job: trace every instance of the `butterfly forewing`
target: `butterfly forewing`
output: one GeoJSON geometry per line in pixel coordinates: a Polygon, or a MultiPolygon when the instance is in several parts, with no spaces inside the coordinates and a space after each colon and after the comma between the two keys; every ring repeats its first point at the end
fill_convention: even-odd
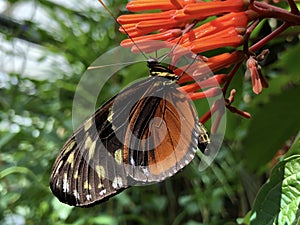
{"type": "MultiPolygon", "coordinates": [[[[123,145],[116,137],[111,124],[108,119],[114,99],[111,99],[94,113],[72,136],[63,147],[54,164],[50,180],[50,187],[59,200],[70,205],[81,206],[90,206],[100,201],[103,201],[126,188],[127,184],[124,167],[121,165],[116,157],[121,151],[123,145]]],[[[120,131],[123,129],[120,127],[120,131]]]]}

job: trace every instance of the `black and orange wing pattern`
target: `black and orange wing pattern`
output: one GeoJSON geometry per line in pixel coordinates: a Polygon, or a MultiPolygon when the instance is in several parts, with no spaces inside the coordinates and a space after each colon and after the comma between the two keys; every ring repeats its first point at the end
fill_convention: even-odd
{"type": "Polygon", "coordinates": [[[197,114],[188,96],[179,90],[176,83],[177,77],[167,68],[157,64],[150,64],[150,77],[142,80],[130,86],[109,100],[94,113],[71,137],[63,147],[54,164],[50,180],[50,188],[60,201],[70,205],[88,207],[104,201],[132,185],[139,183],[148,183],[161,181],[173,175],[187,165],[194,157],[198,144],[205,148],[209,138],[204,128],[198,121],[197,114]]]}

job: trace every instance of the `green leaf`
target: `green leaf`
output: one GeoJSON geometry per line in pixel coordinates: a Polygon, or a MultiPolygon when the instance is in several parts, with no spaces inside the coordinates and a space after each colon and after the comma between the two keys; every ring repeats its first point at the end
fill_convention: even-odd
{"type": "Polygon", "coordinates": [[[244,217],[245,218],[237,218],[237,224],[248,225],[250,224],[250,220],[251,212],[250,210],[244,217]]]}
{"type": "Polygon", "coordinates": [[[102,225],[116,225],[117,223],[116,219],[110,216],[106,215],[102,215],[98,216],[94,218],[93,217],[90,221],[94,224],[97,225],[95,224],[99,225],[97,224],[102,225]]]}
{"type": "Polygon", "coordinates": [[[278,163],[272,171],[269,181],[265,184],[263,186],[259,192],[254,204],[251,216],[251,220],[250,225],[270,225],[276,224],[285,225],[296,225],[299,220],[300,212],[300,155],[295,155],[278,163]]]}
{"type": "Polygon", "coordinates": [[[67,219],[72,211],[72,210],[74,207],[69,206],[60,202],[55,198],[53,198],[52,203],[51,201],[53,207],[55,210],[57,214],[59,219],[63,220],[67,219]]]}
{"type": "Polygon", "coordinates": [[[282,147],[284,143],[297,133],[300,127],[300,108],[299,101],[300,91],[299,86],[287,88],[277,95],[271,97],[268,103],[261,105],[257,105],[257,109],[252,114],[251,124],[249,125],[248,132],[243,141],[243,152],[245,152],[246,164],[252,169],[260,168],[272,159],[275,153],[282,147]]]}
{"type": "Polygon", "coordinates": [[[7,133],[1,138],[0,139],[0,149],[15,137],[17,133],[7,133]]]}
{"type": "Polygon", "coordinates": [[[281,54],[281,58],[274,64],[279,68],[283,68],[286,75],[287,73],[289,76],[293,76],[295,79],[299,79],[299,58],[300,44],[296,44],[293,48],[290,48],[286,51],[281,54]]]}
{"type": "Polygon", "coordinates": [[[17,174],[25,175],[31,178],[32,182],[34,182],[34,184],[42,190],[48,192],[48,189],[43,185],[40,182],[36,175],[29,169],[25,167],[10,167],[1,171],[0,172],[0,181],[6,177],[11,175],[14,174],[16,175],[17,174]]]}
{"type": "Polygon", "coordinates": [[[298,154],[300,154],[300,131],[299,131],[295,138],[294,142],[293,142],[291,147],[287,153],[285,155],[286,157],[298,154]]]}

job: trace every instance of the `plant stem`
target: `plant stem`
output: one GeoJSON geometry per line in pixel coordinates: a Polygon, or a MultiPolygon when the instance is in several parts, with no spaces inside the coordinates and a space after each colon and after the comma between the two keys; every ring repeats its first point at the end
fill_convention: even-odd
{"type": "Polygon", "coordinates": [[[291,25],[287,23],[285,23],[283,24],[271,33],[256,43],[252,45],[249,49],[249,50],[254,52],[256,51],[267,43],[271,40],[277,36],[285,30],[291,25]]]}
{"type": "Polygon", "coordinates": [[[298,9],[294,9],[294,7],[292,8],[292,12],[288,12],[287,10],[268,4],[263,2],[254,1],[253,5],[252,5],[251,9],[260,15],[261,18],[274,18],[287,22],[291,25],[300,25],[300,17],[298,9]]]}

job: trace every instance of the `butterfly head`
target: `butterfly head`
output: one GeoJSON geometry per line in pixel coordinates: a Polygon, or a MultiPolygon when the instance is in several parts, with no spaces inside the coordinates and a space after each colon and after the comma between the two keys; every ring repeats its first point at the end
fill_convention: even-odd
{"type": "Polygon", "coordinates": [[[163,65],[154,58],[149,58],[147,61],[147,65],[149,69],[150,75],[151,77],[155,76],[162,77],[166,78],[170,80],[178,80],[179,78],[172,70],[167,67],[163,65]]]}

